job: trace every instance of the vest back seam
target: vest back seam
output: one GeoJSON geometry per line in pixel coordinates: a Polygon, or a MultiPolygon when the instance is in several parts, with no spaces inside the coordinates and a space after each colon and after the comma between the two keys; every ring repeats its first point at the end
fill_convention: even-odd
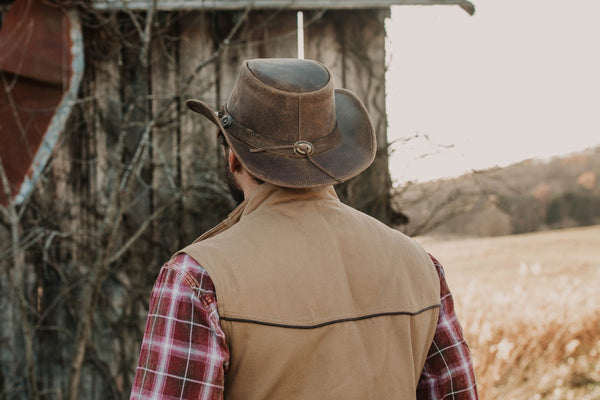
{"type": "Polygon", "coordinates": [[[339,319],[333,320],[311,325],[287,324],[250,319],[220,316],[221,320],[232,322],[248,323],[252,324],[293,329],[314,329],[335,324],[347,322],[352,322],[386,316],[395,316],[402,315],[415,316],[422,313],[436,308],[440,308],[441,304],[435,304],[414,312],[404,311],[375,313],[356,317],[339,319]]]}

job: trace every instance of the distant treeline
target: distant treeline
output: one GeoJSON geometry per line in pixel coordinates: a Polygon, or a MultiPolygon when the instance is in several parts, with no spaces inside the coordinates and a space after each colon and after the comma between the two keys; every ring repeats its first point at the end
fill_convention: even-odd
{"type": "Polygon", "coordinates": [[[531,232],[540,230],[600,224],[600,147],[583,152],[546,161],[529,160],[507,167],[478,171],[456,178],[416,184],[409,183],[394,190],[393,199],[395,208],[401,210],[410,221],[398,228],[412,235],[431,233],[488,236],[531,232]]]}

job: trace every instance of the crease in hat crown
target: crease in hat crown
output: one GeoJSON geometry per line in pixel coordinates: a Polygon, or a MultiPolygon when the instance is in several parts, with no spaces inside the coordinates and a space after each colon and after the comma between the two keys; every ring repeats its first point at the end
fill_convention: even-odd
{"type": "Polygon", "coordinates": [[[330,72],[322,65],[308,60],[282,59],[273,60],[251,60],[244,63],[226,106],[226,110],[231,117],[245,127],[262,136],[291,145],[299,140],[312,141],[329,134],[334,130],[336,121],[333,83],[330,72]],[[314,78],[316,74],[325,76],[314,78]],[[296,67],[301,64],[301,68],[296,67]]]}
{"type": "Polygon", "coordinates": [[[352,92],[335,90],[333,86],[333,76],[327,67],[315,61],[292,59],[256,59],[244,61],[226,105],[217,113],[207,104],[199,100],[187,100],[186,105],[192,110],[200,113],[220,128],[227,142],[250,173],[263,180],[277,185],[289,187],[315,187],[341,182],[361,172],[373,161],[376,147],[373,128],[366,110],[358,98],[352,92]],[[359,127],[340,130],[339,115],[357,118],[359,127]],[[347,165],[349,159],[338,151],[345,141],[346,152],[357,152],[356,166],[347,165]],[[344,108],[336,110],[336,99],[343,100],[344,108]],[[348,147],[350,141],[358,144],[355,149],[348,147]],[[353,140],[358,133],[362,140],[353,140]],[[334,166],[336,158],[340,164],[334,166]]]}

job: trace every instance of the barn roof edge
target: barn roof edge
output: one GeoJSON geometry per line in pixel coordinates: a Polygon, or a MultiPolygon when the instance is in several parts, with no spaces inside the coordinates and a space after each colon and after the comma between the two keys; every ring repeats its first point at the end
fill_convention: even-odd
{"type": "MultiPolygon", "coordinates": [[[[309,0],[156,0],[156,9],[165,11],[186,9],[209,10],[230,10],[243,9],[250,7],[258,9],[290,9],[297,10],[320,9],[362,9],[387,8],[396,5],[458,5],[473,16],[476,8],[471,1],[465,0],[343,0],[339,1],[309,0]]],[[[129,9],[134,10],[144,10],[150,8],[153,0],[92,0],[92,4],[96,9],[107,10],[129,9]]]]}

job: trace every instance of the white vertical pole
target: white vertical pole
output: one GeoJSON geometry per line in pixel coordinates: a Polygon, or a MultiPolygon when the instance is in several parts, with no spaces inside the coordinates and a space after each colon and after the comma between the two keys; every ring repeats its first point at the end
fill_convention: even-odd
{"type": "Polygon", "coordinates": [[[298,11],[297,16],[297,50],[298,54],[297,58],[300,59],[304,59],[304,31],[303,27],[304,23],[303,18],[303,13],[302,11],[298,11]]]}

